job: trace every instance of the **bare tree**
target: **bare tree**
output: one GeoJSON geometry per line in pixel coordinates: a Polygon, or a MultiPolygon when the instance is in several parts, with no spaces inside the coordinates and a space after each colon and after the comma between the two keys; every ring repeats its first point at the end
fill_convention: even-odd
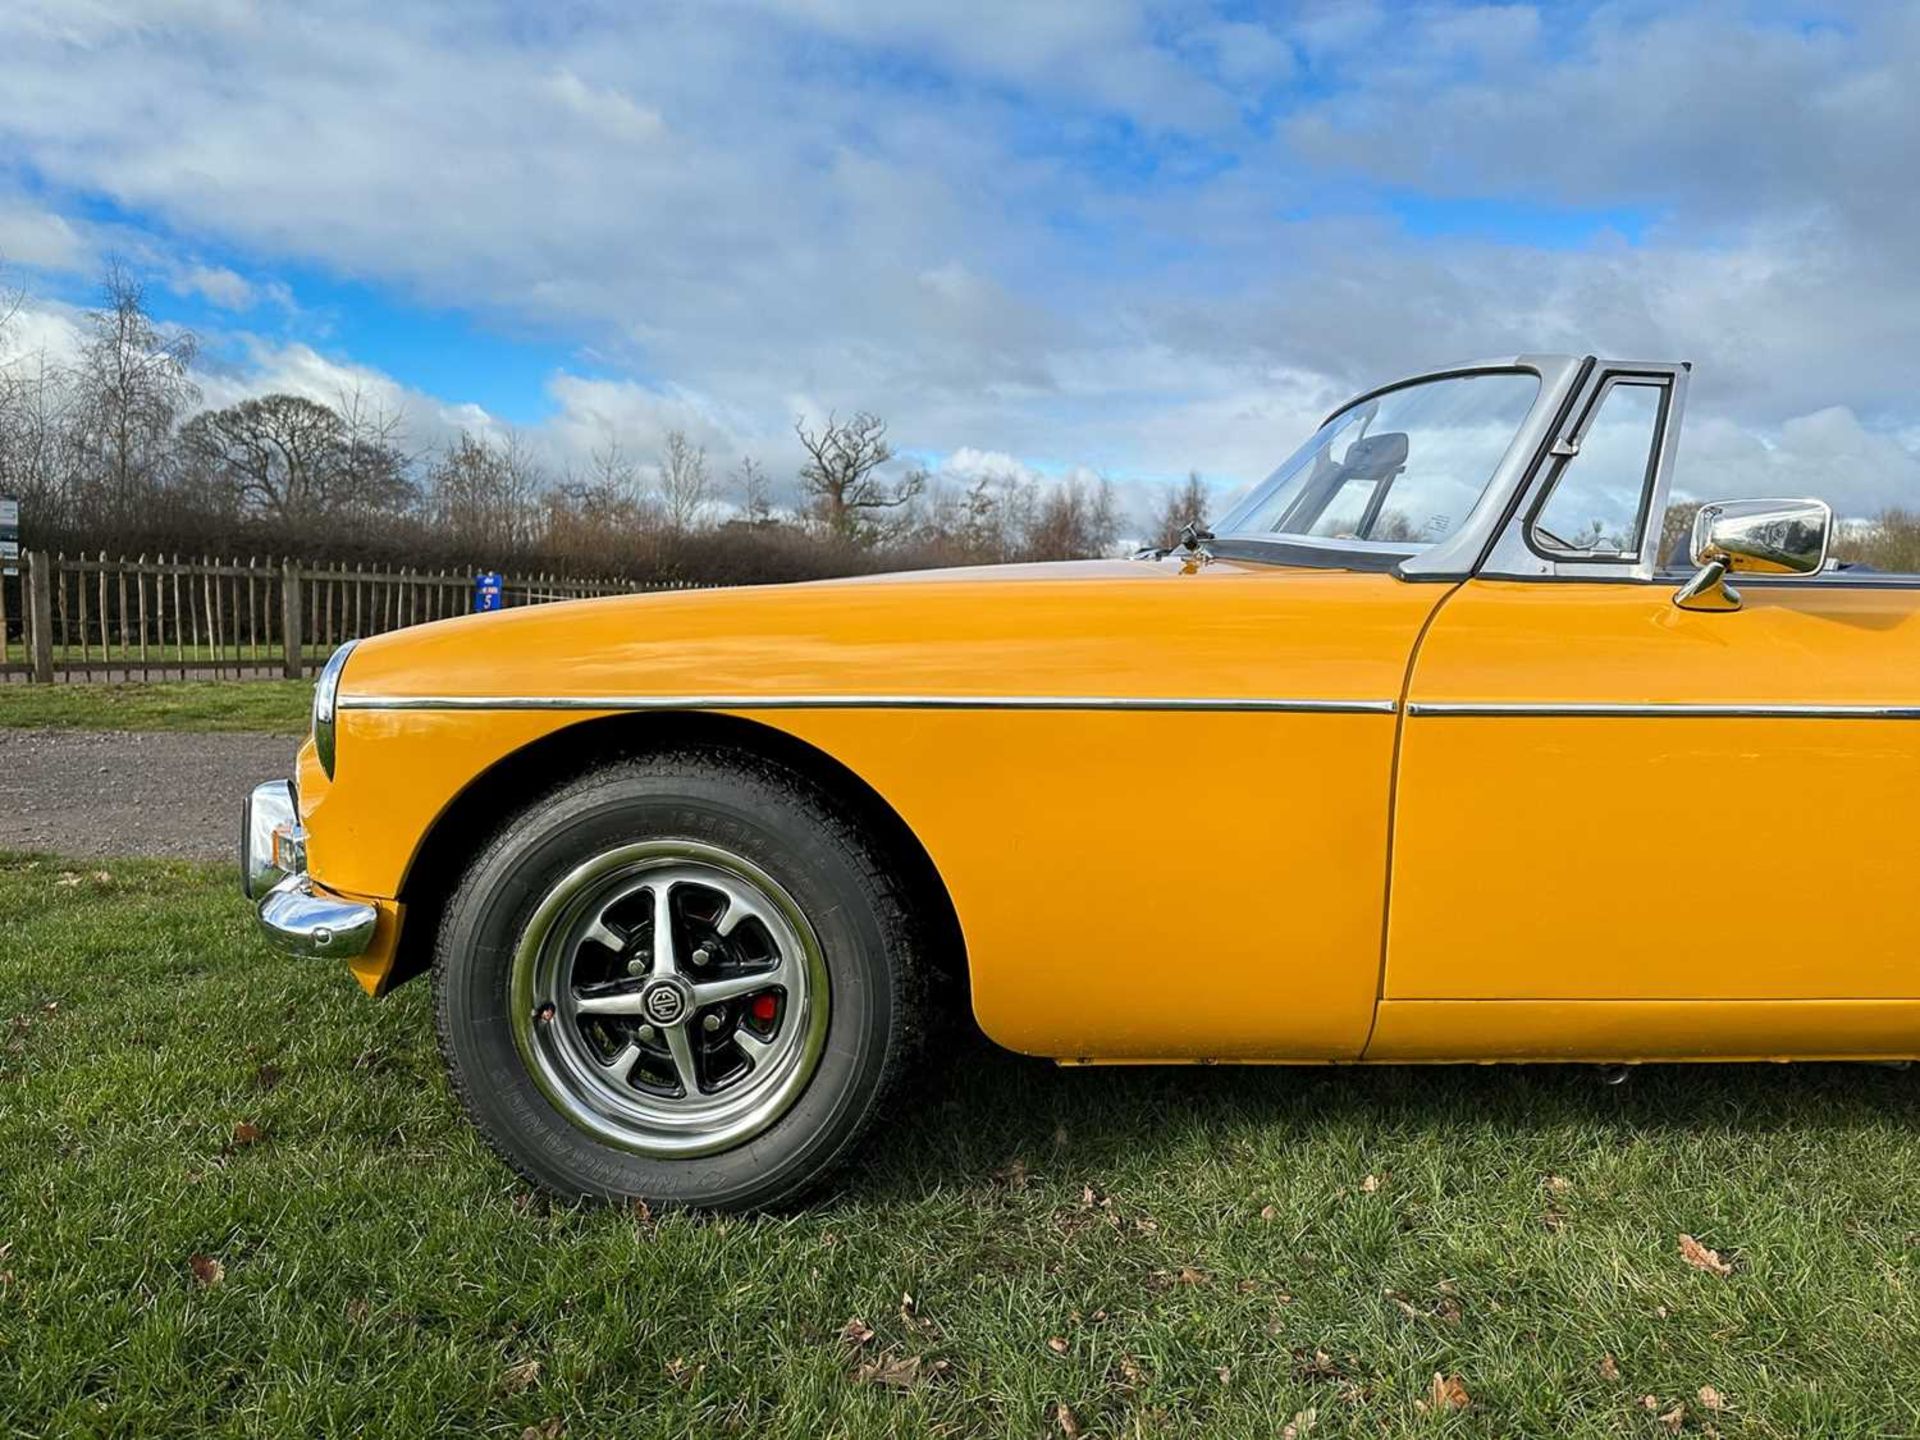
{"type": "Polygon", "coordinates": [[[390,410],[358,385],[338,391],[335,407],[344,428],[343,497],[345,503],[359,507],[375,518],[417,508],[420,496],[414,476],[421,453],[401,447],[406,433],[405,410],[390,410]]]}
{"type": "Polygon", "coordinates": [[[72,394],[66,430],[95,509],[115,520],[132,517],[162,484],[174,424],[181,413],[198,401],[199,393],[188,372],[198,346],[187,332],[162,333],[146,310],[143,288],[116,262],[103,281],[104,305],[87,316],[85,340],[71,375],[72,394]]]}
{"type": "Polygon", "coordinates": [[[67,390],[65,373],[50,364],[44,353],[23,357],[9,367],[4,407],[0,407],[0,491],[19,497],[25,515],[39,526],[53,516],[77,514],[73,452],[66,435],[67,390]]]}
{"type": "Polygon", "coordinates": [[[0,493],[18,494],[26,477],[26,457],[19,449],[26,433],[22,414],[28,389],[27,370],[23,357],[12,354],[11,336],[15,319],[24,304],[24,292],[8,284],[0,284],[0,493]]]}
{"type": "Polygon", "coordinates": [[[998,562],[1016,558],[1022,548],[1024,536],[1032,517],[1031,494],[1019,473],[1012,471],[989,470],[977,475],[964,491],[950,521],[952,538],[962,556],[971,561],[998,562]]]}
{"type": "Polygon", "coordinates": [[[289,527],[325,519],[366,520],[405,511],[413,497],[407,459],[390,440],[394,422],[357,408],[351,421],[329,407],[296,395],[276,392],[196,415],[180,432],[180,449],[187,474],[208,496],[228,494],[239,509],[289,527]]]}
{"type": "Polygon", "coordinates": [[[544,472],[516,434],[509,434],[504,442],[493,442],[463,431],[459,438],[441,452],[428,473],[428,503],[433,522],[467,553],[508,552],[532,542],[538,530],[538,497],[544,485],[544,472]]]}
{"type": "Polygon", "coordinates": [[[1025,559],[1069,559],[1098,557],[1112,550],[1119,527],[1111,484],[1103,477],[1086,484],[1072,478],[1056,484],[1041,498],[1024,541],[1025,559]]]}
{"type": "Polygon", "coordinates": [[[911,503],[927,486],[926,471],[917,469],[892,484],[877,472],[895,455],[886,436],[886,422],[863,410],[843,422],[831,413],[819,433],[810,429],[802,418],[795,421],[795,432],[807,454],[798,476],[816,518],[833,537],[868,546],[892,538],[904,527],[901,518],[888,515],[911,503]]]}
{"type": "Polygon", "coordinates": [[[14,401],[18,382],[19,358],[11,353],[11,335],[15,320],[25,303],[25,292],[5,280],[4,264],[0,261],[0,425],[3,425],[14,401]]]}
{"type": "Polygon", "coordinates": [[[585,474],[567,476],[544,497],[546,527],[543,539],[549,550],[579,563],[604,564],[614,554],[633,556],[635,536],[649,535],[658,528],[657,504],[639,490],[638,471],[611,430],[591,453],[585,474]]]}
{"type": "Polygon", "coordinates": [[[676,429],[667,432],[659,465],[660,497],[668,526],[675,531],[691,530],[698,523],[709,500],[711,486],[705,448],[693,446],[683,431],[676,429]]]}
{"type": "Polygon", "coordinates": [[[1182,534],[1188,525],[1204,529],[1210,503],[1209,492],[1197,471],[1189,471],[1186,481],[1168,494],[1155,521],[1152,543],[1168,549],[1178,544],[1182,534]]]}
{"type": "Polygon", "coordinates": [[[770,483],[763,466],[751,455],[744,455],[735,470],[733,477],[741,492],[742,516],[749,525],[765,524],[772,519],[771,490],[770,483]]]}
{"type": "Polygon", "coordinates": [[[638,506],[638,469],[628,457],[617,435],[608,430],[603,437],[603,442],[590,452],[585,487],[605,506],[621,505],[638,506]]]}

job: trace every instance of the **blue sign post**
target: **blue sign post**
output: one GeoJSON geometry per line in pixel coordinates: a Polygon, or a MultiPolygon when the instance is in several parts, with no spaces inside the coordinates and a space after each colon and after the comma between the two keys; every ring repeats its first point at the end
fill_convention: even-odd
{"type": "Polygon", "coordinates": [[[477,574],[474,583],[474,612],[495,612],[503,608],[503,579],[499,572],[488,571],[477,574]]]}

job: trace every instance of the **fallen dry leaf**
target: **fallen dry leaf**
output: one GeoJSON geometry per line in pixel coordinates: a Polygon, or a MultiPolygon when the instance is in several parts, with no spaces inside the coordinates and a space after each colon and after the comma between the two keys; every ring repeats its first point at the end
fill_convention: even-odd
{"type": "Polygon", "coordinates": [[[239,1149],[259,1143],[265,1138],[265,1130],[259,1125],[250,1121],[241,1121],[235,1125],[229,1144],[229,1149],[239,1149]]]}
{"type": "Polygon", "coordinates": [[[1203,1286],[1210,1283],[1210,1277],[1208,1273],[1191,1266],[1183,1266],[1175,1275],[1175,1282],[1182,1285],[1197,1286],[1203,1286]]]}
{"type": "Polygon", "coordinates": [[[1290,1421],[1285,1424],[1280,1432],[1281,1440],[1302,1440],[1312,1432],[1317,1422],[1317,1409],[1310,1408],[1304,1411],[1296,1412],[1290,1421]]]}
{"type": "Polygon", "coordinates": [[[1380,1187],[1381,1182],[1376,1175],[1370,1173],[1363,1178],[1359,1188],[1364,1193],[1375,1193],[1380,1187]]]}
{"type": "Polygon", "coordinates": [[[537,1359],[528,1359],[507,1368],[502,1374],[499,1385],[501,1392],[510,1395],[522,1393],[536,1384],[542,1371],[542,1362],[537,1359]]]}
{"type": "Polygon", "coordinates": [[[853,1377],[855,1382],[906,1391],[921,1383],[924,1377],[921,1357],[887,1354],[856,1367],[853,1377]]]}
{"type": "Polygon", "coordinates": [[[1639,1404],[1642,1408],[1650,1412],[1658,1412],[1660,1405],[1658,1398],[1650,1393],[1640,1396],[1639,1404]]]}
{"type": "Polygon", "coordinates": [[[1603,1355],[1598,1367],[1601,1377],[1610,1382],[1617,1382],[1621,1378],[1616,1359],[1610,1351],[1603,1355]]]}
{"type": "Polygon", "coordinates": [[[1231,1366],[1221,1366],[1216,1368],[1215,1372],[1222,1385],[1230,1384],[1232,1373],[1231,1366]]]}
{"type": "Polygon", "coordinates": [[[1554,1194],[1565,1194],[1573,1190],[1573,1182],[1564,1176],[1556,1175],[1549,1175],[1545,1182],[1547,1188],[1554,1194]]]}
{"type": "Polygon", "coordinates": [[[862,1318],[855,1317],[849,1319],[840,1331],[840,1336],[843,1341],[856,1348],[866,1345],[874,1339],[875,1332],[862,1318]]]}
{"type": "Polygon", "coordinates": [[[1434,1372],[1428,1394],[1429,1404],[1436,1410],[1462,1410],[1469,1407],[1471,1399],[1460,1377],[1434,1372]]]}
{"type": "Polygon", "coordinates": [[[1724,1277],[1732,1275],[1734,1267],[1715,1250],[1707,1247],[1691,1235],[1682,1233],[1677,1237],[1680,1256],[1691,1266],[1724,1277]]]}
{"type": "Polygon", "coordinates": [[[1716,1388],[1710,1385],[1703,1385],[1697,1393],[1697,1397],[1704,1408],[1716,1412],[1722,1411],[1727,1407],[1724,1398],[1716,1388]]]}
{"type": "Polygon", "coordinates": [[[351,1324],[358,1325],[364,1323],[371,1312],[371,1305],[368,1300],[356,1297],[348,1301],[345,1307],[345,1316],[351,1324]]]}
{"type": "Polygon", "coordinates": [[[1272,1204],[1266,1204],[1259,1213],[1259,1218],[1265,1222],[1272,1222],[1278,1215],[1277,1207],[1272,1204]]]}
{"type": "Polygon", "coordinates": [[[1055,1419],[1062,1434],[1072,1440],[1081,1435],[1082,1431],[1077,1418],[1071,1408],[1063,1402],[1055,1402],[1055,1419]]]}
{"type": "Polygon", "coordinates": [[[58,888],[71,888],[76,887],[82,882],[79,874],[72,872],[63,872],[57,879],[55,883],[58,888]]]}
{"type": "Polygon", "coordinates": [[[560,1440],[565,1434],[564,1420],[558,1415],[549,1417],[538,1424],[525,1427],[521,1432],[520,1440],[560,1440]]]}
{"type": "Polygon", "coordinates": [[[697,1381],[706,1368],[704,1363],[692,1365],[683,1357],[677,1356],[667,1362],[664,1368],[669,1378],[676,1386],[687,1388],[697,1381]]]}
{"type": "Polygon", "coordinates": [[[1434,1305],[1434,1315],[1447,1324],[1460,1324],[1464,1314],[1463,1308],[1457,1300],[1444,1297],[1434,1305]]]}
{"type": "Polygon", "coordinates": [[[1683,1428],[1685,1421],[1685,1411],[1683,1402],[1675,1402],[1672,1408],[1658,1417],[1658,1423],[1671,1433],[1677,1433],[1683,1428]]]}
{"type": "Polygon", "coordinates": [[[1297,1348],[1293,1353],[1295,1376],[1303,1380],[1326,1380],[1343,1378],[1345,1372],[1341,1366],[1323,1349],[1317,1348],[1310,1352],[1297,1348]]]}
{"type": "Polygon", "coordinates": [[[1138,1390],[1144,1382],[1145,1376],[1140,1366],[1131,1356],[1123,1354],[1117,1362],[1116,1366],[1120,1379],[1120,1388],[1128,1393],[1138,1390]]]}
{"type": "Polygon", "coordinates": [[[223,1264],[219,1259],[202,1254],[197,1253],[189,1257],[189,1268],[196,1282],[203,1288],[211,1288],[223,1283],[225,1273],[223,1264]]]}
{"type": "Polygon", "coordinates": [[[1070,1349],[1069,1343],[1064,1337],[1055,1336],[1048,1339],[1045,1346],[1056,1355],[1066,1355],[1070,1349]]]}

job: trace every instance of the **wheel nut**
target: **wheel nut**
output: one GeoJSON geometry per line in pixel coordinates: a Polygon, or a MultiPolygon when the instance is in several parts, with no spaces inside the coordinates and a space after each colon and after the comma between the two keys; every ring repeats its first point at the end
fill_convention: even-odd
{"type": "Polygon", "coordinates": [[[642,1024],[637,1031],[637,1038],[644,1042],[651,1042],[657,1039],[657,1032],[654,1026],[647,1024],[642,1024]]]}
{"type": "Polygon", "coordinates": [[[710,1012],[702,1019],[703,1028],[709,1033],[716,1033],[721,1029],[723,1022],[722,1016],[716,1012],[710,1012]]]}
{"type": "Polygon", "coordinates": [[[709,949],[703,946],[694,950],[690,957],[691,963],[696,966],[703,966],[709,963],[711,959],[711,953],[709,949]]]}

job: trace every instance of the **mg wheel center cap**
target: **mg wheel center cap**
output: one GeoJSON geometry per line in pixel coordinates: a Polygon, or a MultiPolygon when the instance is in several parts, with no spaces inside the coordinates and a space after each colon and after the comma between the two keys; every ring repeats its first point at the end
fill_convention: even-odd
{"type": "Polygon", "coordinates": [[[641,1009],[646,1018],[657,1025],[670,1026],[678,1024],[686,1018],[693,1008],[693,997],[690,987],[682,980],[664,977],[652,982],[643,989],[641,996],[641,1009]]]}

